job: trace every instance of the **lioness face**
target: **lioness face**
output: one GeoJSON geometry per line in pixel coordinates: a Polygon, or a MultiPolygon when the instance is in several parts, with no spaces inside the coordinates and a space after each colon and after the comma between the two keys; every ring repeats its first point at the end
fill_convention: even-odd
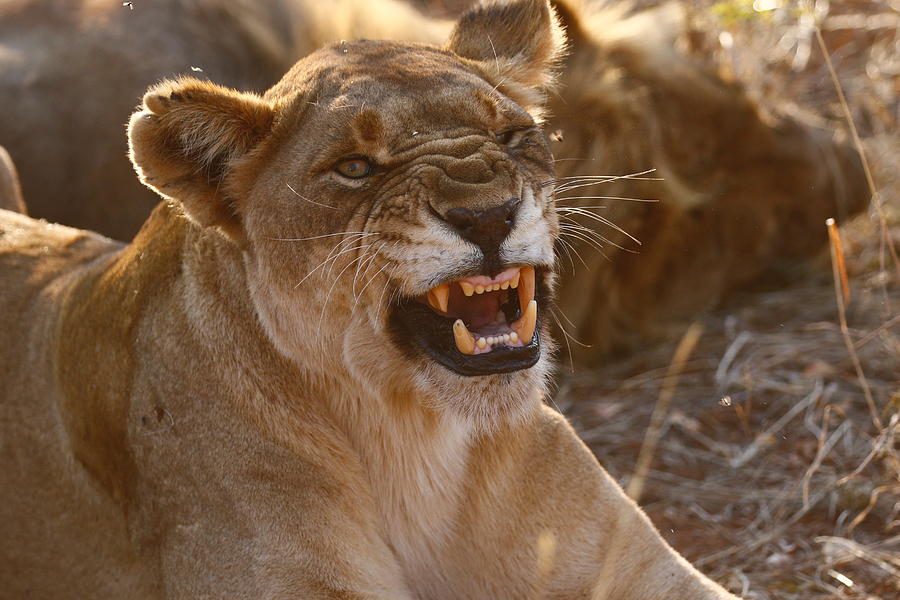
{"type": "MultiPolygon", "coordinates": [[[[152,114],[133,118],[131,134],[134,154],[145,180],[183,203],[189,215],[218,225],[243,247],[251,294],[264,328],[280,351],[321,376],[351,378],[362,388],[410,397],[485,422],[520,414],[537,403],[548,360],[548,338],[544,323],[553,277],[553,245],[558,227],[549,185],[553,175],[551,153],[532,113],[515,100],[532,101],[526,84],[546,63],[518,46],[490,50],[495,61],[481,62],[470,41],[492,25],[508,27],[509,7],[529,30],[542,23],[544,37],[553,35],[553,22],[545,3],[534,0],[480,10],[459,25],[450,50],[400,43],[363,41],[334,44],[302,60],[262,98],[238,96],[239,110],[214,123],[188,123],[198,136],[238,122],[245,132],[226,136],[240,144],[260,130],[259,140],[229,158],[215,194],[228,197],[228,218],[194,209],[191,201],[157,183],[161,169],[140,156],[141,125],[147,120],[155,124],[203,96],[207,105],[224,103],[236,94],[209,97],[208,84],[182,82],[152,91],[144,101],[152,114]],[[504,88],[503,69],[511,64],[517,56],[519,84],[504,88]]],[[[182,187],[184,175],[164,177],[182,187]]],[[[522,39],[527,50],[536,40],[522,39]]]]}

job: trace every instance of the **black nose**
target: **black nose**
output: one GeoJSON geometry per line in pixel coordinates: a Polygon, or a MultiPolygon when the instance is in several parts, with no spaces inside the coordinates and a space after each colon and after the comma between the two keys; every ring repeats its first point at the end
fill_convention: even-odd
{"type": "Polygon", "coordinates": [[[484,210],[477,211],[465,208],[454,208],[447,211],[444,219],[454,227],[463,238],[479,246],[486,256],[497,254],[500,245],[510,232],[514,224],[514,215],[521,199],[515,198],[499,206],[484,210]]]}

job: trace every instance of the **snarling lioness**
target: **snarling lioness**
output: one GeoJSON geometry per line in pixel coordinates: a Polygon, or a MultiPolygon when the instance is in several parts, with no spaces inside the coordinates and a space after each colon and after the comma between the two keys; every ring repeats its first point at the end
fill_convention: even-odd
{"type": "Polygon", "coordinates": [[[552,158],[535,118],[562,40],[546,0],[522,0],[469,12],[458,24],[447,47],[364,41],[333,44],[304,59],[262,97],[188,79],[161,83],[147,93],[129,128],[131,155],[143,181],[167,197],[128,247],[96,235],[3,212],[0,222],[0,314],[4,339],[0,376],[2,426],[0,596],[7,598],[260,598],[429,599],[540,598],[693,599],[734,598],[679,558],[603,470],[561,416],[541,405],[550,348],[544,316],[552,291],[556,216],[551,207],[552,158]]]}

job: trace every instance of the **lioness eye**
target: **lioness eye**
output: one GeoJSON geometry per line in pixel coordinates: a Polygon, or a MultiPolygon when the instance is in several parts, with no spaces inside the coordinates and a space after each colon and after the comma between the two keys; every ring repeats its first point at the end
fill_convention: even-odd
{"type": "Polygon", "coordinates": [[[335,166],[335,170],[342,176],[353,179],[359,179],[367,176],[372,172],[373,164],[364,158],[356,157],[354,158],[346,159],[340,162],[335,166]]]}

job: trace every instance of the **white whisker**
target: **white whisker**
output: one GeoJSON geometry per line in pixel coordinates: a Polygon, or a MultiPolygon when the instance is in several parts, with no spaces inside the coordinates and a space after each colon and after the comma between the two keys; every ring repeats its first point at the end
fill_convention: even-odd
{"type": "Polygon", "coordinates": [[[327,293],[321,308],[319,321],[317,326],[317,330],[321,329],[325,314],[325,312],[331,296],[334,290],[344,273],[355,263],[366,257],[365,253],[349,262],[348,262],[334,279],[327,293]]]}
{"type": "Polygon", "coordinates": [[[569,196],[565,197],[557,197],[556,200],[558,202],[576,200],[596,199],[615,200],[627,201],[645,203],[659,203],[659,199],[647,198],[621,197],[620,196],[569,196]]]}
{"type": "Polygon", "coordinates": [[[568,236],[585,243],[596,250],[608,260],[610,260],[608,255],[605,252],[601,244],[589,236],[574,228],[566,229],[561,225],[561,236],[568,236]]]}
{"type": "Polygon", "coordinates": [[[328,263],[335,260],[345,253],[371,246],[373,244],[366,244],[368,245],[358,246],[346,249],[332,257],[327,258],[304,276],[294,287],[296,289],[301,285],[312,275],[317,271],[328,263]]]}
{"type": "Polygon", "coordinates": [[[594,229],[587,227],[567,217],[562,217],[567,222],[565,225],[567,234],[571,234],[576,231],[580,234],[588,237],[596,241],[599,245],[608,244],[617,248],[623,251],[636,254],[636,251],[626,248],[604,236],[594,229]]]}
{"type": "Polygon", "coordinates": [[[297,192],[289,183],[285,183],[289,190],[301,199],[314,205],[342,212],[364,216],[368,216],[367,214],[341,208],[318,202],[310,199],[297,192]]]}
{"type": "Polygon", "coordinates": [[[352,231],[350,232],[345,232],[325,234],[303,238],[267,238],[273,241],[306,241],[338,236],[358,234],[365,236],[380,235],[379,233],[372,232],[352,231]]]}
{"type": "Polygon", "coordinates": [[[639,245],[642,245],[638,239],[608,219],[599,215],[597,215],[589,211],[576,208],[568,208],[565,214],[570,214],[572,213],[580,215],[605,225],[615,230],[624,235],[639,245]]]}
{"type": "Polygon", "coordinates": [[[556,185],[561,182],[576,182],[574,181],[587,182],[606,183],[621,180],[663,181],[663,178],[651,178],[642,176],[655,172],[657,169],[649,169],[642,171],[624,175],[580,175],[563,177],[550,180],[541,185],[546,186],[556,185]]]}

